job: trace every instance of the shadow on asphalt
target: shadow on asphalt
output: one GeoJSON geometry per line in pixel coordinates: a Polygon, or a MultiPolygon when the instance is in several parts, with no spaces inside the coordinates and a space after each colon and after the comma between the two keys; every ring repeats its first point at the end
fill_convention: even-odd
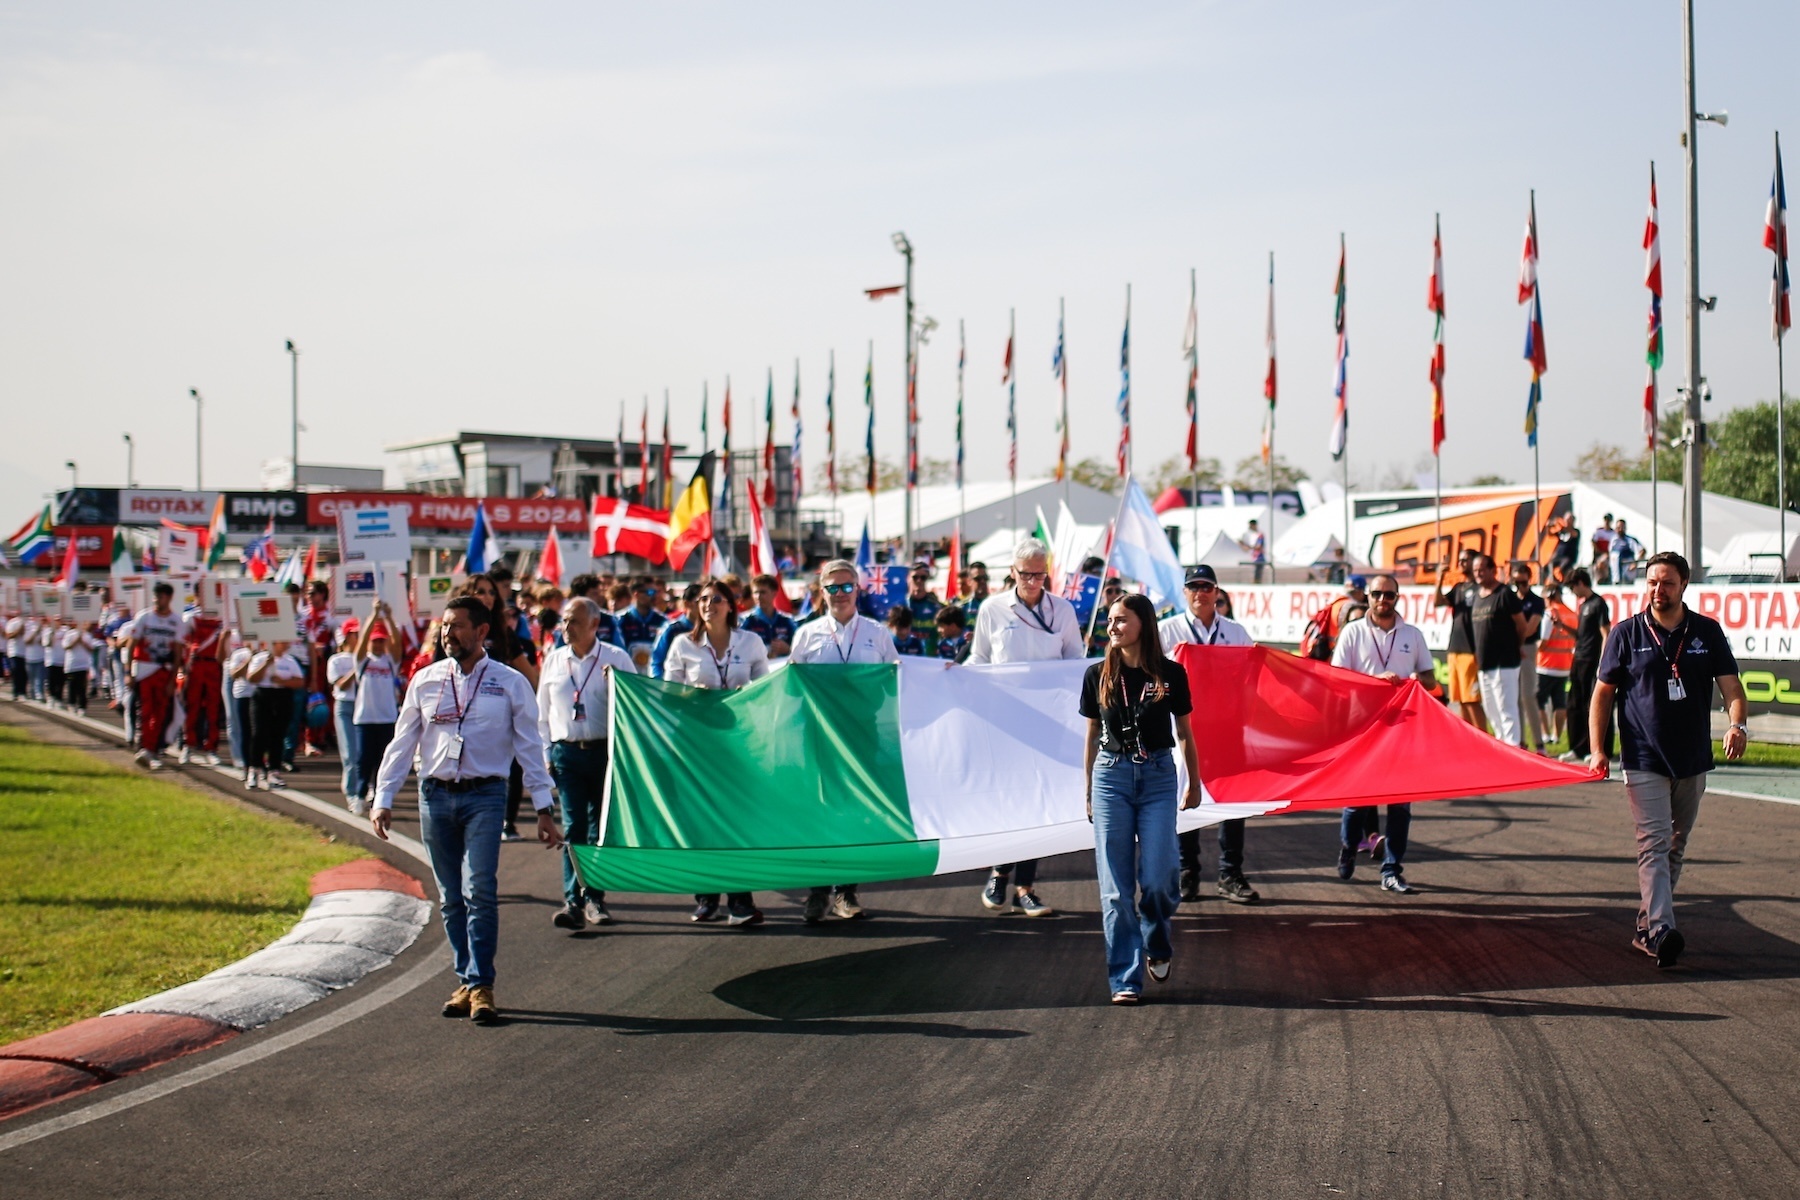
{"type": "Polygon", "coordinates": [[[497,1024],[508,1024],[589,1027],[631,1035],[658,1034],[766,1034],[857,1037],[872,1034],[901,1034],[936,1038],[1004,1040],[1030,1036],[1026,1031],[1009,1029],[978,1029],[937,1022],[897,1021],[736,1018],[704,1019],[651,1018],[569,1012],[542,1011],[508,1008],[497,1024]]]}

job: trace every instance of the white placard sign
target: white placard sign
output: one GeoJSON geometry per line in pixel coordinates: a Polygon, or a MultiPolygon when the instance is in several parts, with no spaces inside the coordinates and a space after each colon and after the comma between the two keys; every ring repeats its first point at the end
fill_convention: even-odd
{"type": "Polygon", "coordinates": [[[409,511],[405,506],[354,507],[345,506],[337,510],[337,521],[340,559],[346,563],[405,563],[411,560],[411,546],[409,525],[409,511]]]}
{"type": "Polygon", "coordinates": [[[415,617],[422,620],[433,620],[441,617],[453,592],[465,582],[467,577],[463,572],[440,575],[423,575],[413,578],[412,603],[415,617]]]}
{"type": "Polygon", "coordinates": [[[19,596],[20,591],[18,579],[0,577],[0,615],[7,615],[18,612],[20,601],[19,596]]]}
{"type": "Polygon", "coordinates": [[[200,567],[200,552],[199,533],[191,529],[175,529],[165,525],[159,529],[158,560],[162,568],[172,574],[180,572],[197,572],[200,567]]]}
{"type": "Polygon", "coordinates": [[[245,641],[292,641],[295,636],[295,615],[292,602],[281,587],[270,584],[249,584],[236,587],[234,604],[240,633],[245,641]]]}
{"type": "Polygon", "coordinates": [[[101,594],[93,591],[64,591],[61,598],[61,615],[81,627],[100,622],[104,615],[104,607],[101,594]]]}

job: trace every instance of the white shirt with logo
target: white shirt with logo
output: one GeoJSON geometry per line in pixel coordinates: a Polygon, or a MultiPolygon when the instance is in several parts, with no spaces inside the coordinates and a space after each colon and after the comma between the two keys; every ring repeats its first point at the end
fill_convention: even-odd
{"type": "Polygon", "coordinates": [[[394,659],[387,655],[370,655],[364,659],[358,668],[353,723],[359,725],[391,724],[397,721],[399,704],[398,671],[394,659]]]}

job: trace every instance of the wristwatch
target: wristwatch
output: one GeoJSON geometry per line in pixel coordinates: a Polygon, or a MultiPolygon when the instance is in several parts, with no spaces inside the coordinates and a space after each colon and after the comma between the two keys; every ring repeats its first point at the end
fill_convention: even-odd
{"type": "Polygon", "coordinates": [[[1747,723],[1733,723],[1728,726],[1728,730],[1733,729],[1742,730],[1748,736],[1748,728],[1747,723]]]}

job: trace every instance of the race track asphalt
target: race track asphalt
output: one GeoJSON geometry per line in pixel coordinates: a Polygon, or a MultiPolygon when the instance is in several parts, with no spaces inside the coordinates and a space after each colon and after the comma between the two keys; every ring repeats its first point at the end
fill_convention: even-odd
{"type": "Polygon", "coordinates": [[[1294,815],[1251,822],[1247,865],[1266,902],[1238,908],[1213,898],[1182,908],[1173,978],[1135,1011],[1107,1005],[1091,856],[1049,861],[1039,891],[1061,914],[1044,920],[986,915],[974,874],[864,889],[872,920],[803,928],[796,894],[762,896],[770,924],[752,931],[690,926],[681,897],[613,896],[614,926],[571,935],[549,925],[560,888],[555,856],[532,844],[504,846],[498,997],[507,1019],[488,1029],[436,1015],[453,982],[436,928],[389,970],[262,1032],[0,1126],[0,1139],[179,1076],[328,1016],[427,962],[444,964],[425,984],[305,1041],[170,1093],[0,1152],[0,1197],[423,1197],[1380,1196],[1797,1196],[1800,1188],[1800,808],[1721,796],[1706,802],[1679,898],[1690,949],[1679,970],[1662,972],[1628,945],[1636,899],[1629,821],[1618,784],[1417,805],[1408,873],[1420,895],[1384,895],[1366,856],[1349,885],[1334,878],[1335,819],[1294,815]]]}

